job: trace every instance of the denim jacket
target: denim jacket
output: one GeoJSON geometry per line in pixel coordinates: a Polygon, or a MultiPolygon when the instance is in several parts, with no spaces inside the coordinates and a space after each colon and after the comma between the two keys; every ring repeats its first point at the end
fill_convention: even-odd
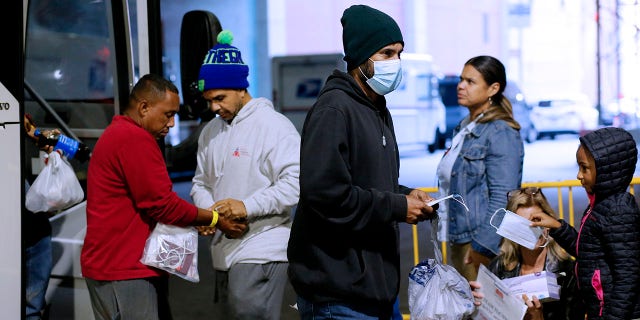
{"type": "MultiPolygon", "coordinates": [[[[507,200],[507,192],[519,188],[521,184],[524,153],[524,147],[519,131],[512,128],[504,120],[497,120],[486,123],[478,123],[472,131],[465,138],[460,153],[453,165],[450,184],[450,193],[462,195],[469,208],[468,213],[462,205],[455,202],[450,202],[448,213],[448,239],[453,243],[466,243],[471,242],[472,249],[488,257],[493,257],[499,254],[499,246],[501,237],[489,223],[490,218],[495,211],[506,206],[507,200]]],[[[454,136],[460,129],[459,125],[454,131],[454,136]]]]}

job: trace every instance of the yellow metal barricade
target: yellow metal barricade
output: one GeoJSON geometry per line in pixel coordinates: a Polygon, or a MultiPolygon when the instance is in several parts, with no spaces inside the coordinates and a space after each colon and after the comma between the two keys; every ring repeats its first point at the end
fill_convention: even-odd
{"type": "MultiPolygon", "coordinates": [[[[573,187],[582,187],[579,180],[574,180],[551,181],[547,182],[523,182],[521,187],[537,187],[544,189],[557,188],[557,200],[558,204],[557,213],[559,218],[567,220],[572,226],[575,226],[575,217],[573,195],[573,187]],[[563,188],[568,188],[568,219],[565,219],[565,215],[563,193],[563,188]]],[[[414,265],[420,263],[419,251],[418,230],[417,225],[413,225],[412,230],[414,265]]],[[[634,177],[630,185],[629,192],[635,195],[634,186],[640,184],[640,177],[634,177]]],[[[446,242],[441,242],[441,246],[443,257],[443,262],[447,263],[447,249],[446,242]]],[[[420,189],[430,194],[434,194],[438,192],[438,187],[420,187],[420,189]]]]}
{"type": "MultiPolygon", "coordinates": [[[[573,187],[582,187],[579,180],[565,180],[561,181],[539,182],[526,182],[522,183],[522,187],[537,187],[544,189],[557,188],[557,200],[558,204],[557,213],[560,219],[564,219],[565,216],[563,196],[563,189],[568,187],[568,219],[565,219],[573,226],[575,226],[575,217],[573,197],[573,187]]],[[[412,225],[412,230],[414,265],[418,264],[420,262],[419,251],[418,230],[417,225],[412,225]]],[[[630,185],[629,192],[635,195],[634,186],[640,184],[640,177],[634,177],[630,185]]],[[[441,242],[441,248],[443,256],[443,263],[447,264],[447,247],[446,242],[441,242]]],[[[420,189],[430,194],[434,194],[438,192],[438,187],[420,187],[420,189]]],[[[410,314],[403,314],[403,320],[410,320],[410,314]]]]}

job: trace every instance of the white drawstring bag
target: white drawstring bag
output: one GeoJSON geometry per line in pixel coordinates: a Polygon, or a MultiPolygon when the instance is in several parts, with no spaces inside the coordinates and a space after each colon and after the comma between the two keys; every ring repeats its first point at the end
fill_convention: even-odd
{"type": "Polygon", "coordinates": [[[52,212],[65,209],[80,202],[84,199],[84,192],[72,167],[59,153],[54,151],[48,154],[48,159],[46,165],[37,177],[26,193],[25,206],[29,211],[36,212],[52,212]]]}
{"type": "Polygon", "coordinates": [[[184,279],[195,283],[199,282],[199,275],[197,266],[198,248],[198,235],[197,230],[193,227],[181,227],[158,223],[147,239],[143,253],[140,262],[147,265],[161,269],[178,276],[184,279]]]}
{"type": "Polygon", "coordinates": [[[410,315],[412,320],[459,320],[469,318],[475,309],[474,300],[468,281],[453,267],[442,263],[442,255],[435,237],[438,219],[433,219],[431,235],[434,247],[435,259],[427,259],[414,266],[409,276],[408,294],[410,315]]]}

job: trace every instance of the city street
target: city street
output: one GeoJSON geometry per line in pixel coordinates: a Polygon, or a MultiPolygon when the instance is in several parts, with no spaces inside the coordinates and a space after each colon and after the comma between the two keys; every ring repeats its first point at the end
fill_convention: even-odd
{"type": "MultiPolygon", "coordinates": [[[[555,140],[545,139],[536,141],[532,143],[525,143],[525,155],[523,173],[523,182],[569,180],[576,179],[577,169],[575,153],[579,144],[578,135],[558,135],[555,140]]],[[[431,154],[427,152],[405,152],[401,159],[400,180],[401,184],[412,187],[432,187],[437,185],[436,169],[444,150],[439,150],[431,154]]]]}

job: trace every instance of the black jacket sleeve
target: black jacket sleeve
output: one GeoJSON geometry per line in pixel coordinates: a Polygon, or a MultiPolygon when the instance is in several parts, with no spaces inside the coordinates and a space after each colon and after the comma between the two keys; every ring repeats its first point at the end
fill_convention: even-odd
{"type": "Polygon", "coordinates": [[[560,228],[550,231],[550,235],[566,252],[575,257],[576,257],[576,242],[578,234],[577,230],[570,225],[564,220],[560,219],[561,224],[560,228]]]}
{"type": "Polygon", "coordinates": [[[625,194],[607,202],[607,211],[597,215],[602,222],[602,250],[604,254],[606,266],[600,268],[609,270],[612,282],[611,286],[603,285],[605,302],[603,314],[607,315],[606,319],[631,319],[640,291],[640,220],[635,199],[629,194],[625,194]]]}

